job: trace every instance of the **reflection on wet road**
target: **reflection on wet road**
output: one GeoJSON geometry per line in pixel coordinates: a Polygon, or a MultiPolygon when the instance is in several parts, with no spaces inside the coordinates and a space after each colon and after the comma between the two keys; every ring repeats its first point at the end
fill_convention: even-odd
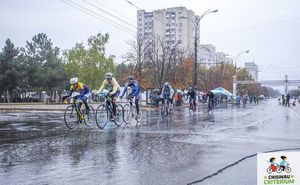
{"type": "MultiPolygon", "coordinates": [[[[174,111],[173,118],[162,120],[157,110],[149,110],[145,121],[136,126],[116,128],[113,124],[109,124],[105,129],[101,130],[97,127],[87,128],[83,124],[73,130],[67,129],[63,122],[63,113],[36,112],[0,113],[0,184],[115,184],[129,184],[133,185],[148,184],[186,184],[207,176],[245,156],[259,152],[276,149],[300,147],[300,129],[299,125],[300,113],[300,106],[287,108],[276,105],[275,101],[270,100],[255,106],[249,105],[243,108],[229,107],[215,111],[214,119],[209,119],[203,107],[194,115],[190,116],[188,110],[174,111]]],[[[240,176],[246,176],[240,184],[256,184],[256,161],[252,159],[248,160],[247,169],[240,166],[233,167],[228,171],[239,172],[240,176]],[[255,174],[249,177],[249,173],[255,174]]],[[[220,180],[231,184],[231,178],[223,175],[228,172],[224,173],[200,183],[201,184],[219,184],[220,180]]]]}

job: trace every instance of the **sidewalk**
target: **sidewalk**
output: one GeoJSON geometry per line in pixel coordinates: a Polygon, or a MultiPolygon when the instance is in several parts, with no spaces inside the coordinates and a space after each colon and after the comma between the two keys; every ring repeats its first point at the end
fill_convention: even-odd
{"type": "MultiPolygon", "coordinates": [[[[53,104],[35,103],[0,103],[0,111],[65,111],[66,107],[71,104],[53,104]]],[[[95,109],[97,108],[99,104],[102,104],[99,102],[95,103],[89,103],[89,106],[91,106],[95,109]]],[[[150,108],[150,106],[144,104],[146,103],[142,102],[142,106],[143,108],[152,109],[157,109],[155,108],[150,108]]]]}
{"type": "MultiPolygon", "coordinates": [[[[65,111],[66,107],[71,104],[47,104],[36,102],[32,103],[0,103],[0,112],[11,111],[65,111]]],[[[159,107],[150,107],[150,105],[146,105],[145,102],[142,102],[142,105],[143,109],[149,109],[147,110],[153,109],[153,110],[161,108],[159,107]]],[[[89,105],[96,109],[100,103],[101,102],[96,102],[98,103],[89,103],[89,105]]],[[[181,107],[188,107],[188,104],[185,104],[181,107]]],[[[201,102],[200,107],[202,107],[203,106],[201,102]]]]}

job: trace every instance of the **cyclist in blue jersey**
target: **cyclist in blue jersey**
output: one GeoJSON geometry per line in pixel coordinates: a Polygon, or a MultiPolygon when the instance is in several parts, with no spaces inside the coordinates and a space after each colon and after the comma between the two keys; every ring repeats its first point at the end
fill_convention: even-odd
{"type": "Polygon", "coordinates": [[[79,93],[78,98],[79,102],[78,105],[79,111],[80,109],[83,101],[84,105],[85,103],[86,109],[86,113],[90,113],[89,112],[88,100],[91,94],[91,93],[88,87],[84,84],[80,82],[78,82],[78,78],[77,77],[73,77],[75,78],[70,79],[70,84],[71,86],[69,91],[68,94],[64,95],[62,98],[63,101],[67,98],[71,96],[73,92],[77,92],[79,93]]]}
{"type": "MultiPolygon", "coordinates": [[[[135,102],[137,114],[139,114],[139,103],[141,96],[141,90],[140,86],[136,80],[133,79],[135,78],[131,75],[127,77],[127,83],[125,88],[121,96],[120,95],[120,99],[122,99],[129,87],[131,90],[131,91],[128,96],[127,94],[127,99],[131,99],[135,98],[135,102]]],[[[130,104],[132,107],[132,103],[130,100],[130,104]]]]}

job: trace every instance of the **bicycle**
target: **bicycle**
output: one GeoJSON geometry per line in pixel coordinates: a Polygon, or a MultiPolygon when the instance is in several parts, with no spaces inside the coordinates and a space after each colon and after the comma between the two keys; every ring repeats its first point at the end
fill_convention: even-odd
{"type": "Polygon", "coordinates": [[[64,120],[66,125],[69,129],[73,129],[79,124],[77,123],[82,123],[82,120],[86,126],[89,127],[94,123],[95,119],[95,112],[93,107],[91,106],[89,106],[89,112],[86,112],[86,108],[79,110],[78,105],[79,104],[78,95],[73,96],[72,94],[71,101],[69,102],[73,103],[67,107],[64,113],[64,120]]]}
{"type": "Polygon", "coordinates": [[[170,112],[171,108],[172,104],[171,104],[170,100],[167,99],[169,98],[163,98],[162,101],[161,114],[162,118],[164,118],[168,116],[172,117],[171,116],[170,112]]]}
{"type": "Polygon", "coordinates": [[[105,93],[102,93],[101,92],[100,97],[104,97],[104,103],[99,105],[96,110],[96,123],[99,128],[102,129],[106,126],[108,122],[114,122],[114,124],[118,127],[122,125],[122,119],[124,114],[124,110],[122,106],[123,105],[117,105],[116,108],[116,114],[114,118],[113,111],[113,106],[112,104],[113,98],[107,95],[109,94],[105,93]]]}
{"type": "Polygon", "coordinates": [[[286,165],[284,169],[279,165],[277,164],[275,165],[271,165],[267,168],[267,172],[270,174],[273,172],[282,173],[280,172],[285,171],[286,173],[290,173],[291,171],[291,167],[290,169],[289,164],[286,165]]]}
{"type": "Polygon", "coordinates": [[[136,118],[134,119],[139,123],[143,118],[144,114],[142,108],[141,110],[140,102],[139,105],[139,114],[137,114],[137,110],[134,101],[133,103],[133,98],[127,98],[127,103],[123,106],[124,114],[123,119],[126,124],[126,125],[130,123],[132,119],[132,118],[136,118]]]}

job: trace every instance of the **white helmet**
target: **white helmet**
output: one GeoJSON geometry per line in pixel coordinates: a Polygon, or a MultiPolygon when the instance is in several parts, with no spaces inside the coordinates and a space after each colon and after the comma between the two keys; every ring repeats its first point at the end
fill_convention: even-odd
{"type": "Polygon", "coordinates": [[[170,83],[166,82],[165,81],[164,86],[169,86],[169,84],[170,83]]]}
{"type": "Polygon", "coordinates": [[[76,77],[70,79],[70,84],[73,85],[78,82],[78,78],[76,77]]]}
{"type": "Polygon", "coordinates": [[[113,74],[109,72],[105,74],[105,79],[112,79],[113,74]]]}

